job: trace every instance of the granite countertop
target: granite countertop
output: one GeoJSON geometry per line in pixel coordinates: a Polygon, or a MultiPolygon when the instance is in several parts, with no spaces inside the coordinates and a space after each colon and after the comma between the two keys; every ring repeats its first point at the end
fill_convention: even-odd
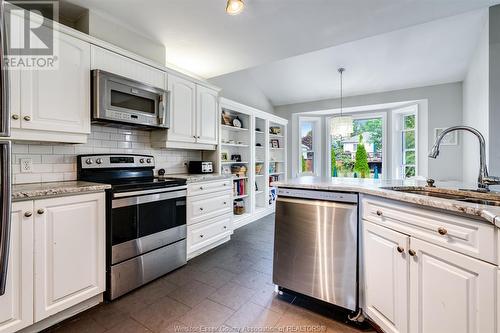
{"type": "MultiPolygon", "coordinates": [[[[454,200],[397,191],[387,189],[387,187],[401,187],[422,188],[426,185],[426,181],[408,180],[383,180],[348,178],[325,178],[309,176],[304,176],[283,181],[275,182],[271,185],[281,187],[335,191],[356,192],[385,198],[458,213],[479,217],[500,227],[500,207],[458,201],[454,200]]],[[[447,192],[465,188],[475,188],[456,182],[436,182],[436,188],[430,189],[433,191],[446,193],[447,192]]],[[[485,199],[500,200],[500,192],[479,193],[459,192],[469,196],[475,196],[485,199]]]]}
{"type": "Polygon", "coordinates": [[[212,181],[232,178],[234,176],[231,174],[224,174],[209,173],[205,174],[169,174],[165,176],[170,177],[181,178],[186,179],[187,183],[192,183],[208,181],[212,181]]]}
{"type": "Polygon", "coordinates": [[[57,182],[35,183],[14,185],[12,189],[12,200],[16,201],[29,200],[40,198],[59,196],[64,196],[87,193],[98,192],[111,188],[111,186],[107,184],[96,183],[81,181],[66,181],[62,182],[57,182]]]}

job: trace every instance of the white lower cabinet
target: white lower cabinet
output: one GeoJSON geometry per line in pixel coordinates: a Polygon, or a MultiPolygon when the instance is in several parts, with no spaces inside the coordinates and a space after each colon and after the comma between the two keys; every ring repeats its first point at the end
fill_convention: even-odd
{"type": "Polygon", "coordinates": [[[8,274],[5,294],[0,297],[0,332],[4,333],[15,332],[33,323],[33,248],[34,244],[33,235],[33,202],[31,201],[13,203],[12,208],[12,214],[9,253],[8,274]]]}
{"type": "Polygon", "coordinates": [[[365,279],[365,310],[367,315],[386,332],[445,333],[495,332],[495,319],[497,266],[404,234],[363,219],[363,248],[365,279]]]}
{"type": "Polygon", "coordinates": [[[188,184],[187,194],[187,252],[188,260],[228,240],[233,232],[232,192],[230,179],[218,180],[188,184]]]}
{"type": "Polygon", "coordinates": [[[105,285],[104,269],[105,265],[105,217],[104,194],[90,194],[35,201],[35,282],[35,321],[38,321],[90,298],[104,291],[105,285]]]}
{"type": "Polygon", "coordinates": [[[7,288],[5,294],[0,297],[0,333],[14,332],[100,294],[105,290],[105,200],[104,193],[95,193],[65,197],[13,203],[7,288]]]}

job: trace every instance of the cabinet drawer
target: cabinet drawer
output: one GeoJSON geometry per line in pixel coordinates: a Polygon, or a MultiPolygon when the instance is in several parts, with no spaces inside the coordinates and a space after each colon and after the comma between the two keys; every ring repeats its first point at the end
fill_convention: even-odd
{"type": "Polygon", "coordinates": [[[188,212],[188,224],[192,224],[196,223],[218,216],[228,213],[232,212],[232,202],[230,192],[225,194],[216,196],[211,195],[207,196],[202,196],[198,197],[194,200],[188,198],[187,206],[188,212]]]}
{"type": "Polygon", "coordinates": [[[364,198],[362,202],[363,209],[362,214],[363,219],[386,226],[392,229],[400,231],[407,234],[473,257],[493,263],[497,263],[497,258],[495,249],[496,245],[496,231],[493,225],[483,222],[463,217],[419,208],[399,203],[394,201],[369,198],[364,198]]]}
{"type": "Polygon", "coordinates": [[[188,226],[187,234],[188,246],[188,252],[192,252],[198,250],[232,234],[232,214],[227,214],[222,216],[211,219],[204,222],[188,226]]]}
{"type": "Polygon", "coordinates": [[[188,184],[187,194],[188,196],[193,195],[199,195],[216,192],[221,191],[231,191],[231,179],[224,179],[226,180],[221,180],[209,182],[203,182],[188,184]]]}

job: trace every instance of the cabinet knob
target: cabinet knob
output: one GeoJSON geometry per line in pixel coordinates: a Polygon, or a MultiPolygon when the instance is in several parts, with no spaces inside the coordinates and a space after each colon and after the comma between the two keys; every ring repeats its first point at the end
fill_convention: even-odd
{"type": "Polygon", "coordinates": [[[227,229],[227,226],[223,226],[224,229],[227,229]]]}
{"type": "Polygon", "coordinates": [[[404,252],[404,248],[400,246],[397,246],[397,250],[399,253],[403,253],[404,252]]]}
{"type": "Polygon", "coordinates": [[[31,117],[29,116],[25,116],[22,118],[26,121],[31,121],[31,117]]]}
{"type": "Polygon", "coordinates": [[[24,213],[24,216],[27,217],[31,217],[32,216],[32,212],[30,211],[28,211],[24,213]]]}
{"type": "Polygon", "coordinates": [[[200,238],[203,238],[205,236],[202,234],[200,234],[200,238]]]}
{"type": "Polygon", "coordinates": [[[382,216],[383,215],[382,211],[378,210],[377,209],[376,213],[378,216],[382,216]]]}
{"type": "Polygon", "coordinates": [[[222,204],[226,205],[228,203],[226,201],[222,204]]]}
{"type": "Polygon", "coordinates": [[[200,207],[200,211],[203,211],[203,207],[200,207]]]}
{"type": "Polygon", "coordinates": [[[14,120],[18,120],[20,118],[19,115],[15,114],[12,114],[12,119],[14,120]]]}
{"type": "Polygon", "coordinates": [[[411,248],[408,252],[410,256],[415,256],[416,254],[417,253],[413,250],[411,248]]]}
{"type": "Polygon", "coordinates": [[[202,190],[203,190],[203,186],[200,186],[199,189],[202,190]]]}
{"type": "Polygon", "coordinates": [[[438,229],[438,233],[441,235],[446,235],[447,233],[447,229],[440,227],[438,229]]]}
{"type": "Polygon", "coordinates": [[[41,208],[37,210],[37,213],[41,215],[45,213],[45,210],[42,208],[41,208]]]}

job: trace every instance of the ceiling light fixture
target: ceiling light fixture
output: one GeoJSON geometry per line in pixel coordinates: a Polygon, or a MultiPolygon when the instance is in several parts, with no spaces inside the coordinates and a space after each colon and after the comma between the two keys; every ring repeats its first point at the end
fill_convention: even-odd
{"type": "Polygon", "coordinates": [[[339,68],[338,71],[340,75],[340,117],[334,117],[331,122],[331,135],[338,137],[345,137],[350,136],[353,132],[353,120],[352,116],[343,116],[343,73],[345,72],[345,68],[339,68]]]}
{"type": "Polygon", "coordinates": [[[227,0],[226,11],[227,14],[232,15],[236,15],[240,14],[243,10],[245,5],[243,1],[244,0],[227,0]]]}

